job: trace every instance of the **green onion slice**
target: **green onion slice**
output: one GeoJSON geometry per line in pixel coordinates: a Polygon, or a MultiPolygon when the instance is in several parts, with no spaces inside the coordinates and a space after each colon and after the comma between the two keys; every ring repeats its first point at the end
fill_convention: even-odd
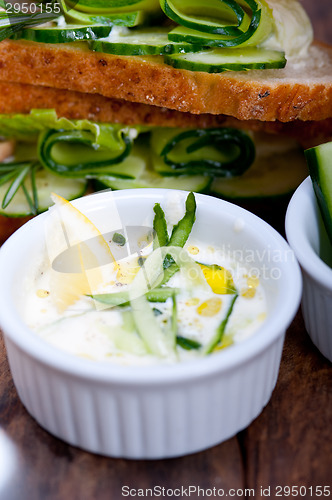
{"type": "Polygon", "coordinates": [[[233,311],[235,303],[238,297],[238,296],[237,292],[233,297],[229,305],[226,315],[220,324],[215,333],[209,344],[205,347],[204,352],[205,354],[209,354],[214,351],[215,348],[219,345],[220,345],[223,339],[228,321],[233,311]]]}
{"type": "Polygon", "coordinates": [[[153,228],[157,237],[154,240],[154,249],[161,246],[166,246],[169,242],[169,236],[167,230],[167,224],[164,212],[159,203],[154,204],[154,214],[155,214],[153,222],[153,228]]]}
{"type": "Polygon", "coordinates": [[[194,340],[190,339],[186,337],[180,336],[178,335],[176,338],[177,345],[186,350],[197,350],[202,348],[202,344],[194,340]]]}

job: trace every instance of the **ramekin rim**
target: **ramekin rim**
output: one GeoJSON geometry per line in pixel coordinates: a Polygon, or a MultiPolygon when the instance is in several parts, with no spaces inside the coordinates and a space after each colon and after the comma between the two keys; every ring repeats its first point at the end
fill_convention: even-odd
{"type": "Polygon", "coordinates": [[[303,206],[304,197],[309,198],[313,208],[316,203],[316,199],[310,176],[308,176],[300,185],[292,196],[287,209],[285,222],[286,238],[294,252],[296,257],[302,268],[313,280],[332,292],[332,269],[319,257],[310,244],[304,230],[301,220],[297,217],[298,211],[298,207],[303,206]]]}

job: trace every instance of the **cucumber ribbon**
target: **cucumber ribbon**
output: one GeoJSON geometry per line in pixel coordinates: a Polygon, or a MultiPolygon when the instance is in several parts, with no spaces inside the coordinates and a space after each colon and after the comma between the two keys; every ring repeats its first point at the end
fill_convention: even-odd
{"type": "Polygon", "coordinates": [[[151,15],[160,14],[161,10],[158,0],[132,0],[128,1],[118,0],[113,1],[111,6],[109,1],[98,0],[88,1],[82,0],[76,1],[64,0],[60,0],[63,13],[66,19],[73,23],[86,24],[99,24],[113,26],[133,27],[139,25],[145,24],[151,15]]]}
{"type": "MultiPolygon", "coordinates": [[[[162,129],[151,130],[149,138],[152,149],[152,162],[156,171],[162,175],[178,176],[183,175],[204,175],[212,177],[229,177],[238,176],[248,169],[254,160],[255,152],[252,140],[244,133],[234,129],[205,129],[178,131],[166,131],[162,129]],[[164,145],[160,151],[160,144],[164,145]]],[[[39,157],[43,166],[56,174],[72,177],[97,177],[103,174],[113,174],[109,167],[113,165],[121,166],[126,158],[130,155],[134,142],[140,143],[140,137],[133,139],[128,127],[113,125],[99,125],[106,140],[102,144],[96,143],[96,138],[93,132],[84,130],[64,130],[48,129],[40,134],[38,145],[39,157]]],[[[124,170],[122,175],[118,173],[120,177],[128,177],[124,170]]],[[[143,129],[136,128],[137,136],[143,129]]]]}
{"type": "Polygon", "coordinates": [[[208,46],[233,47],[241,45],[257,45],[271,34],[273,23],[272,13],[265,0],[209,0],[203,3],[198,0],[132,0],[128,1],[116,0],[112,3],[102,0],[80,0],[76,1],[66,0],[61,0],[62,7],[65,17],[72,22],[87,24],[105,24],[131,27],[144,24],[149,20],[149,15],[163,13],[182,28],[171,31],[169,37],[170,41],[189,41],[189,37],[193,43],[208,46]]]}
{"type": "Polygon", "coordinates": [[[202,174],[217,177],[229,177],[238,176],[248,169],[255,159],[255,149],[252,141],[248,135],[239,130],[227,128],[219,128],[217,129],[205,129],[187,130],[179,133],[164,129],[153,131],[151,143],[154,151],[158,153],[164,164],[156,168],[164,175],[202,174]]]}
{"type": "Polygon", "coordinates": [[[212,47],[236,47],[242,45],[257,45],[269,36],[273,28],[273,20],[272,11],[264,0],[211,0],[203,3],[197,0],[160,0],[161,8],[168,17],[185,28],[176,28],[169,36],[170,40],[177,41],[189,41],[212,47]]]}
{"type": "Polygon", "coordinates": [[[148,302],[147,293],[157,287],[162,283],[164,271],[163,262],[167,255],[170,255],[184,276],[186,282],[189,290],[199,286],[205,289],[209,289],[204,277],[200,268],[187,254],[182,247],[167,246],[157,248],[146,260],[143,267],[136,276],[129,291],[129,298],[132,309],[134,321],[138,332],[151,353],[160,357],[170,356],[174,351],[176,343],[176,329],[173,324],[166,332],[166,336],[159,324],[148,302]]]}
{"type": "Polygon", "coordinates": [[[39,154],[42,165],[54,173],[66,176],[73,177],[95,176],[109,171],[108,167],[122,162],[129,154],[131,150],[132,142],[129,136],[124,133],[125,132],[117,127],[114,130],[110,129],[110,142],[109,147],[104,147],[100,148],[96,146],[95,139],[92,133],[82,130],[61,131],[53,130],[48,130],[41,134],[39,141],[39,154]]]}
{"type": "MultiPolygon", "coordinates": [[[[0,0],[0,40],[13,36],[18,39],[22,36],[14,34],[26,27],[38,26],[48,21],[56,20],[62,14],[67,23],[83,27],[92,26],[111,26],[133,27],[151,24],[153,17],[160,17],[163,13],[178,25],[168,35],[169,40],[173,42],[188,42],[201,47],[224,47],[257,46],[271,34],[274,25],[272,11],[265,0],[208,0],[203,3],[198,0],[132,0],[128,1],[116,0],[112,3],[102,0],[53,0],[47,4],[48,8],[43,7],[43,2],[35,2],[36,9],[29,11],[13,9],[10,3],[0,0]],[[7,4],[11,7],[8,11],[7,4]]],[[[73,40],[89,39],[90,35],[85,29],[85,34],[71,35],[73,40]]],[[[91,36],[94,40],[99,35],[93,31],[91,36]]]]}
{"type": "Polygon", "coordinates": [[[159,0],[111,0],[113,1],[105,0],[65,0],[65,4],[77,10],[82,12],[105,13],[128,12],[135,10],[155,11],[160,9],[159,4],[159,0]]]}
{"type": "MultiPolygon", "coordinates": [[[[14,196],[18,188],[24,187],[24,180],[30,175],[34,183],[34,172],[43,167],[48,171],[64,178],[89,179],[119,178],[132,179],[139,177],[144,169],[148,168],[156,174],[164,176],[196,176],[203,175],[209,178],[239,176],[253,163],[255,152],[253,142],[244,132],[227,128],[223,129],[169,129],[153,127],[133,126],[129,127],[117,124],[100,124],[86,120],[71,120],[64,118],[58,118],[54,110],[33,110],[29,115],[0,115],[0,135],[16,140],[18,145],[11,165],[7,161],[0,165],[0,185],[13,182],[5,201],[6,207],[14,196]],[[21,155],[28,147],[33,150],[29,157],[21,155]],[[27,161],[31,163],[28,169],[27,161]]],[[[30,200],[36,199],[35,193],[31,193],[30,200]]],[[[34,213],[37,209],[35,203],[28,203],[35,206],[34,213]]]]}

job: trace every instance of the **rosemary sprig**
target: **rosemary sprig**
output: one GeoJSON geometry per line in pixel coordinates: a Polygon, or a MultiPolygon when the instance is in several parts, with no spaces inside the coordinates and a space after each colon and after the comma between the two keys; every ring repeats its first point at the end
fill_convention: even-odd
{"type": "Polygon", "coordinates": [[[58,0],[49,0],[46,5],[43,1],[31,2],[30,1],[28,11],[26,12],[27,3],[25,3],[21,6],[18,2],[12,3],[4,0],[0,0],[0,41],[10,37],[16,32],[22,30],[23,28],[35,26],[54,20],[62,14],[62,6],[58,0]],[[32,5],[36,6],[32,10],[32,5]],[[23,5],[26,7],[23,9],[23,5]]]}
{"type": "Polygon", "coordinates": [[[5,209],[11,202],[20,188],[23,190],[25,196],[31,211],[31,214],[37,215],[39,206],[36,184],[35,173],[40,167],[39,163],[35,161],[16,163],[6,163],[0,164],[0,186],[10,182],[10,184],[3,198],[1,208],[5,209]],[[31,194],[25,185],[25,181],[28,175],[30,176],[31,190],[31,194]]]}

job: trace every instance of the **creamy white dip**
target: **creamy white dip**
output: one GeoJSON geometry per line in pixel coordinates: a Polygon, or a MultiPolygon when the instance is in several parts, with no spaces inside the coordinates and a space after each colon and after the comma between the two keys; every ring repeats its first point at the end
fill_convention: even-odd
{"type": "Polygon", "coordinates": [[[273,31],[270,37],[261,44],[261,47],[274,50],[283,50],[288,60],[293,58],[306,57],[310,46],[313,40],[313,29],[309,17],[300,3],[296,0],[266,0],[266,2],[273,11],[274,27],[273,31]]]}
{"type": "MultiPolygon", "coordinates": [[[[97,361],[107,361],[128,365],[146,365],[160,363],[171,363],[188,360],[202,356],[202,349],[187,350],[177,345],[175,355],[158,357],[141,349],[141,340],[137,334],[133,334],[139,341],[139,345],[128,346],[126,341],[124,349],[119,339],[119,333],[130,316],[130,306],[105,308],[90,297],[81,296],[64,310],[60,311],[52,289],[53,272],[46,253],[25,282],[24,319],[28,326],[45,340],[58,348],[78,356],[97,361]]],[[[224,333],[223,339],[217,349],[222,349],[242,341],[255,333],[266,317],[266,303],[264,290],[258,276],[251,276],[250,269],[246,268],[221,248],[211,246],[203,242],[189,239],[185,246],[186,254],[197,262],[221,267],[228,271],[228,283],[235,287],[238,295],[224,333]]],[[[220,280],[215,279],[201,287],[189,288],[183,273],[177,272],[165,286],[174,287],[180,290],[176,296],[177,314],[177,335],[198,343],[204,346],[209,343],[226,315],[234,296],[234,290],[230,293],[220,293],[220,280]],[[211,287],[211,282],[218,293],[214,293],[211,287]]],[[[97,289],[98,293],[110,293],[129,290],[139,267],[137,253],[127,258],[119,260],[119,266],[114,268],[114,273],[110,280],[97,289]]],[[[166,302],[150,303],[151,307],[155,309],[155,316],[161,327],[167,327],[171,321],[173,302],[169,297],[166,302]]],[[[152,252],[152,244],[141,251],[144,258],[152,252]]],[[[113,241],[110,245],[113,250],[115,246],[113,241]]],[[[177,212],[176,220],[180,219],[177,212]]],[[[205,271],[210,268],[204,266],[205,271]]]]}

